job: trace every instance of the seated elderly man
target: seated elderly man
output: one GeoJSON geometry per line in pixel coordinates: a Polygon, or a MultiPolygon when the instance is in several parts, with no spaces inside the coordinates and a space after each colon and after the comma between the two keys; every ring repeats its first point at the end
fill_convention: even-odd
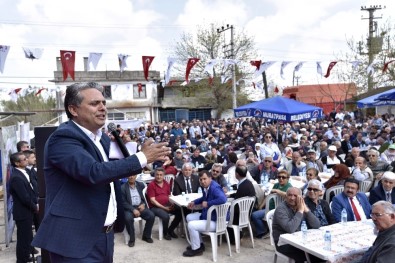
{"type": "Polygon", "coordinates": [[[393,204],[395,204],[395,191],[393,191],[393,189],[395,185],[395,173],[386,171],[383,175],[382,178],[377,186],[370,191],[369,200],[370,204],[373,204],[381,200],[387,201],[393,204]]]}
{"type": "MultiPolygon", "coordinates": [[[[290,245],[285,245],[279,246],[278,243],[280,235],[287,233],[293,233],[301,230],[301,224],[303,220],[305,220],[308,228],[313,229],[318,229],[320,226],[320,221],[310,210],[304,201],[301,190],[295,187],[290,187],[286,193],[286,199],[275,210],[273,220],[272,229],[273,233],[272,233],[277,251],[295,260],[296,263],[304,263],[306,260],[305,252],[297,248],[290,245]]],[[[309,256],[312,262],[319,262],[320,260],[311,255],[309,256]]]]}
{"type": "Polygon", "coordinates": [[[292,156],[292,160],[289,161],[285,163],[285,168],[290,176],[299,176],[299,172],[302,172],[306,166],[306,163],[303,162],[301,156],[299,152],[293,152],[292,156]]]}
{"type": "Polygon", "coordinates": [[[225,193],[229,191],[227,181],[225,177],[222,173],[222,164],[220,163],[214,163],[211,169],[212,180],[213,180],[219,184],[222,188],[225,193]]]}
{"type": "MultiPolygon", "coordinates": [[[[188,206],[189,209],[194,209],[196,205],[201,205],[202,209],[201,213],[193,213],[188,215],[186,219],[188,223],[188,231],[190,235],[191,242],[191,246],[188,246],[186,251],[182,255],[186,257],[191,257],[195,256],[202,255],[205,249],[200,233],[206,230],[207,218],[207,212],[209,208],[213,205],[219,205],[224,204],[227,200],[226,196],[221,187],[216,182],[212,180],[211,175],[208,171],[202,170],[204,171],[199,172],[199,179],[200,183],[204,190],[203,192],[203,196],[189,203],[188,206]]],[[[210,231],[214,231],[216,226],[216,216],[214,212],[211,218],[210,227],[210,231]]]]}
{"type": "Polygon", "coordinates": [[[355,160],[355,167],[353,171],[352,170],[352,175],[356,180],[361,181],[373,181],[373,173],[371,169],[367,166],[367,162],[365,158],[363,157],[357,157],[355,160]]]}
{"type": "Polygon", "coordinates": [[[392,166],[384,161],[380,160],[379,159],[379,151],[378,151],[374,149],[370,149],[367,154],[368,158],[368,167],[372,170],[374,178],[375,181],[380,180],[385,171],[392,171],[392,166]]]}
{"type": "Polygon", "coordinates": [[[323,185],[319,180],[315,179],[311,179],[308,183],[307,188],[307,194],[304,199],[305,203],[312,212],[320,221],[321,226],[330,225],[336,223],[336,222],[330,209],[328,202],[325,200],[320,198],[320,195],[323,189],[323,185]]]}
{"type": "Polygon", "coordinates": [[[341,222],[341,211],[345,208],[347,212],[347,221],[359,221],[364,220],[370,218],[371,206],[365,194],[365,193],[358,192],[359,186],[359,181],[353,178],[347,178],[344,183],[344,191],[333,198],[332,203],[332,214],[334,215],[336,222],[341,222]]]}
{"type": "MultiPolygon", "coordinates": [[[[236,167],[244,166],[247,167],[246,165],[246,161],[244,160],[237,160],[235,166],[230,167],[227,172],[228,176],[228,179],[230,184],[233,188],[237,188],[238,181],[236,177],[235,172],[236,167]]],[[[253,183],[253,184],[257,184],[258,183],[254,180],[249,171],[247,171],[247,176],[245,177],[253,183]]]]}
{"type": "Polygon", "coordinates": [[[379,201],[373,204],[371,216],[376,228],[378,232],[377,237],[372,246],[368,251],[366,251],[360,263],[392,262],[395,257],[395,210],[394,206],[390,203],[385,201],[379,201]]]}
{"type": "Polygon", "coordinates": [[[154,243],[151,237],[152,229],[155,220],[155,216],[153,212],[149,209],[147,204],[145,203],[145,199],[142,192],[145,187],[144,183],[136,181],[137,175],[132,175],[128,177],[128,182],[121,185],[122,200],[125,216],[125,226],[130,237],[128,244],[129,247],[133,247],[135,243],[134,218],[139,217],[143,218],[146,221],[143,233],[142,239],[148,243],[154,243]]]}

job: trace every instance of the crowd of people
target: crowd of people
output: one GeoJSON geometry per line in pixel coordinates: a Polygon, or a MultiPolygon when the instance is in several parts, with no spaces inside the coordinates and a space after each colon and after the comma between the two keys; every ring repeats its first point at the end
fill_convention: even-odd
{"type": "MultiPolygon", "coordinates": [[[[16,171],[10,180],[11,192],[14,199],[14,217],[17,227],[17,262],[28,262],[30,253],[40,246],[48,251],[52,262],[87,262],[100,256],[102,262],[112,262],[114,229],[122,231],[125,224],[130,237],[129,246],[135,246],[134,218],[140,217],[146,221],[141,238],[148,243],[154,243],[151,235],[154,218],[159,217],[162,222],[164,239],[169,240],[179,237],[174,231],[182,220],[181,208],[186,216],[191,243],[182,255],[189,257],[200,255],[206,250],[199,233],[206,227],[207,211],[212,205],[225,204],[228,191],[235,191],[230,197],[237,198],[255,196],[256,202],[251,217],[256,239],[268,237],[269,231],[264,219],[267,210],[274,208],[271,202],[267,208],[262,200],[261,186],[278,179],[270,191],[286,199],[275,210],[273,221],[273,236],[278,250],[299,262],[306,261],[304,252],[288,245],[277,246],[280,234],[300,231],[301,221],[306,221],[309,228],[316,228],[341,221],[341,211],[345,208],[349,222],[372,218],[379,232],[377,240],[364,258],[368,262],[376,262],[380,258],[393,256],[395,244],[394,237],[388,238],[387,231],[394,231],[395,219],[394,207],[395,194],[392,190],[395,182],[395,117],[389,114],[364,117],[341,111],[320,120],[296,121],[291,123],[273,122],[264,119],[242,118],[164,122],[153,124],[148,122],[135,129],[118,126],[117,131],[124,143],[133,143],[138,152],[122,160],[109,160],[110,139],[114,136],[104,129],[106,108],[100,85],[93,83],[76,83],[67,88],[65,101],[65,108],[70,121],[60,126],[47,142],[44,155],[45,177],[47,187],[45,214],[40,226],[37,222],[34,241],[31,226],[39,208],[37,204],[37,180],[31,171],[32,162],[28,161],[31,151],[19,149],[10,159],[16,171]],[[169,196],[197,192],[202,189],[202,197],[189,203],[187,208],[177,207],[169,201],[169,196]],[[332,209],[326,200],[322,199],[325,190],[338,185],[344,185],[344,191],[332,197],[332,209]],[[141,172],[151,173],[154,179],[147,187],[136,179],[141,172]],[[362,181],[370,181],[369,196],[358,191],[362,181]],[[322,185],[319,174],[332,171],[333,175],[322,185]],[[303,188],[295,188],[289,178],[305,181],[303,188]],[[19,200],[21,189],[29,194],[28,201],[19,200]],[[169,183],[163,177],[171,173],[175,179],[169,183]],[[28,216],[20,216],[19,209],[22,205],[28,216]],[[200,212],[190,213],[199,206],[200,212]],[[175,216],[170,223],[170,213],[175,216]]],[[[216,216],[212,215],[209,229],[215,229],[216,216]]]]}

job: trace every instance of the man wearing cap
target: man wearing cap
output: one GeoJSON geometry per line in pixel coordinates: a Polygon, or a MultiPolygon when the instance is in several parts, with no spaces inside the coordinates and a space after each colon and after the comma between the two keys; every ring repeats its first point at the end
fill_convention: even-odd
{"type": "Polygon", "coordinates": [[[307,152],[307,157],[305,163],[306,161],[306,170],[311,167],[316,168],[319,172],[323,172],[323,164],[321,160],[317,159],[317,155],[314,149],[309,149],[307,152]]]}
{"type": "Polygon", "coordinates": [[[371,216],[376,230],[378,230],[378,234],[372,246],[365,253],[359,263],[391,262],[395,255],[395,210],[394,206],[390,203],[385,201],[379,201],[373,205],[372,210],[371,216]]]}
{"type": "Polygon", "coordinates": [[[321,158],[322,164],[327,166],[326,167],[330,169],[336,164],[344,163],[342,159],[341,158],[337,156],[337,147],[333,145],[332,145],[328,147],[328,156],[325,156],[321,158]]]}
{"type": "Polygon", "coordinates": [[[390,144],[387,149],[382,153],[381,152],[380,159],[383,161],[388,162],[386,163],[391,164],[394,160],[395,162],[395,144],[390,144]]]}
{"type": "Polygon", "coordinates": [[[382,178],[376,187],[374,188],[370,191],[369,200],[370,203],[373,204],[380,200],[388,201],[389,202],[393,204],[395,204],[395,191],[393,191],[393,187],[395,186],[395,173],[388,171],[383,174],[382,178]]]}
{"type": "Polygon", "coordinates": [[[183,153],[182,149],[178,149],[175,151],[175,155],[173,159],[176,166],[177,170],[181,170],[183,163],[184,165],[183,157],[183,153]]]}

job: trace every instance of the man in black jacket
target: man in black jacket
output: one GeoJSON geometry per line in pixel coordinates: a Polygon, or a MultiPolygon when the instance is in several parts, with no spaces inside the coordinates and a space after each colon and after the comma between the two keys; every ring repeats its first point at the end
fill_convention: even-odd
{"type": "Polygon", "coordinates": [[[36,195],[33,189],[33,187],[30,181],[29,175],[25,169],[28,163],[25,156],[21,151],[10,155],[10,163],[14,168],[10,178],[9,186],[10,188],[10,193],[13,199],[13,219],[15,220],[17,228],[17,238],[16,251],[17,263],[25,263],[33,260],[29,256],[32,250],[31,245],[33,237],[32,226],[34,213],[38,213],[38,207],[36,195]]]}
{"type": "Polygon", "coordinates": [[[153,239],[151,237],[152,229],[154,224],[155,216],[153,212],[149,208],[145,201],[145,198],[143,194],[143,190],[145,187],[144,183],[136,181],[137,175],[132,175],[128,177],[128,182],[123,184],[121,187],[122,199],[125,217],[125,225],[130,237],[128,244],[129,247],[133,247],[135,243],[134,218],[140,217],[146,221],[143,233],[142,239],[148,243],[153,243],[153,239]]]}

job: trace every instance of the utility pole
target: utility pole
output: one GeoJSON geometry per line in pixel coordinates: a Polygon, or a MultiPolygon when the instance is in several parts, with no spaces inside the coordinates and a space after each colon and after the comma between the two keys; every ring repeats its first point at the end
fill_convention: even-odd
{"type": "MultiPolygon", "coordinates": [[[[225,56],[225,58],[230,59],[235,59],[234,48],[234,29],[233,25],[231,25],[227,24],[226,27],[222,26],[221,28],[217,28],[217,33],[219,34],[226,31],[230,29],[231,36],[230,40],[230,44],[227,44],[223,45],[225,56]],[[231,47],[230,48],[230,49],[227,48],[231,47]],[[230,55],[229,53],[230,50],[230,55]]],[[[236,67],[235,63],[232,63],[232,87],[233,109],[237,108],[236,93],[236,67]]]]}
{"type": "MultiPolygon", "coordinates": [[[[371,65],[373,63],[375,55],[382,51],[383,40],[383,36],[377,36],[377,23],[374,19],[380,19],[383,17],[374,17],[374,11],[382,9],[386,7],[384,6],[378,5],[374,5],[369,7],[361,6],[361,11],[368,11],[370,17],[361,19],[369,19],[369,33],[366,44],[368,51],[367,53],[362,52],[362,47],[363,43],[359,41],[359,46],[358,48],[361,55],[368,55],[368,65],[371,65]],[[376,34],[374,37],[374,32],[376,34]]],[[[374,86],[373,78],[372,74],[368,74],[368,91],[372,90],[374,86]]]]}

